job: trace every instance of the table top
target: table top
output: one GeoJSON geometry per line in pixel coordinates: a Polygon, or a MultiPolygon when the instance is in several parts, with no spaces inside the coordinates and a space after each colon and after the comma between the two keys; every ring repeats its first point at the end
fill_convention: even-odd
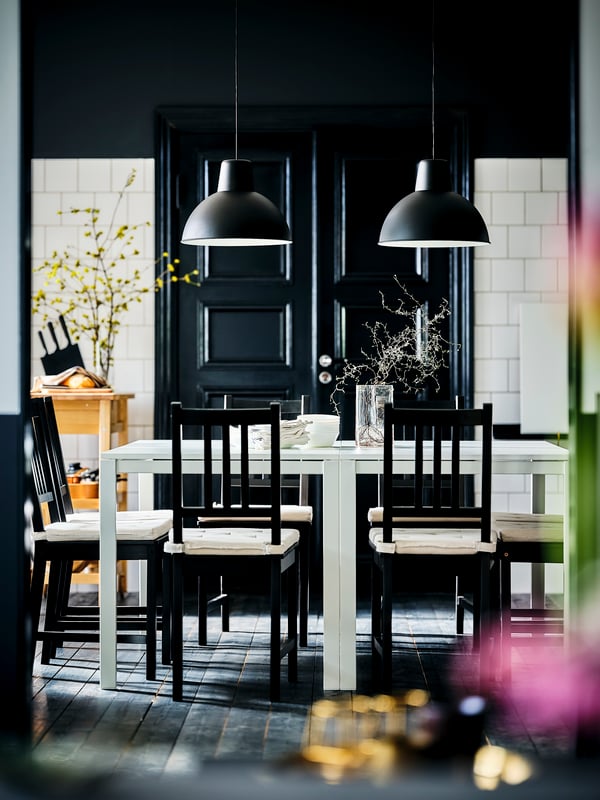
{"type": "MultiPolygon", "coordinates": [[[[281,461],[351,461],[380,463],[383,455],[383,447],[358,448],[353,441],[338,441],[332,447],[312,448],[305,446],[296,446],[280,449],[281,461]]],[[[568,460],[568,449],[543,440],[494,440],[492,444],[493,459],[497,463],[504,461],[525,461],[564,462],[568,460]]],[[[134,460],[171,461],[171,439],[152,439],[150,440],[137,440],[103,452],[100,456],[105,460],[134,460]]],[[[182,444],[182,453],[184,460],[202,460],[202,442],[198,440],[185,440],[182,444]]],[[[480,449],[480,442],[463,442],[461,449],[461,457],[465,460],[477,460],[480,449]]],[[[396,454],[401,458],[411,459],[413,452],[413,442],[399,440],[396,444],[396,454]]],[[[270,459],[270,450],[255,450],[250,452],[254,461],[270,459]]],[[[450,458],[450,444],[446,446],[450,458]]],[[[424,443],[427,450],[428,443],[424,443]]]]}

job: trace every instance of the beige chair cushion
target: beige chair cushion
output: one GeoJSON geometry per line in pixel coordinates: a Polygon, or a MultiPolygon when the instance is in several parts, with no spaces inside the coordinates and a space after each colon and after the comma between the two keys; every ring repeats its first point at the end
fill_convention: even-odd
{"type": "Polygon", "coordinates": [[[562,515],[527,513],[492,512],[492,530],[499,540],[507,542],[562,542],[564,535],[564,519],[562,515]]]}
{"type": "Polygon", "coordinates": [[[299,531],[292,529],[281,529],[281,545],[271,545],[271,532],[269,528],[233,527],[231,528],[185,528],[183,532],[183,544],[175,544],[172,540],[172,531],[169,536],[169,541],[165,543],[164,549],[166,553],[183,553],[187,555],[201,555],[236,556],[240,555],[255,556],[280,555],[294,547],[299,541],[300,536],[299,531]]]}
{"type": "Polygon", "coordinates": [[[496,540],[493,534],[491,543],[480,542],[480,532],[476,530],[457,528],[435,528],[393,528],[392,533],[393,542],[389,543],[383,542],[383,528],[372,528],[369,533],[369,541],[377,552],[396,554],[441,555],[467,555],[479,552],[486,552],[493,553],[496,549],[496,540]]]}
{"type": "MultiPolygon", "coordinates": [[[[140,540],[156,540],[166,535],[172,527],[172,514],[167,512],[159,516],[152,516],[150,512],[132,512],[136,515],[117,519],[117,541],[140,540]]],[[[52,523],[46,526],[45,537],[49,542],[68,541],[99,541],[99,516],[79,519],[79,514],[70,515],[70,521],[52,523]]],[[[118,512],[124,514],[129,512],[118,512]]]]}
{"type": "MultiPolygon", "coordinates": [[[[312,522],[313,518],[313,510],[311,506],[291,505],[281,505],[281,516],[282,522],[312,522]]],[[[268,517],[242,518],[257,524],[268,521],[268,517]]],[[[223,518],[199,517],[199,523],[211,521],[219,522],[223,523],[223,518]]],[[[256,505],[252,508],[261,508],[264,506],[256,505]]]]}

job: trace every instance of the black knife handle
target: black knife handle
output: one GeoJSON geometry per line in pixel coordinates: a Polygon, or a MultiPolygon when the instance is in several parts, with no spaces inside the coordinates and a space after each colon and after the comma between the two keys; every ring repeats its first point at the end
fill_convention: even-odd
{"type": "Polygon", "coordinates": [[[67,344],[70,345],[72,344],[67,326],[64,316],[61,314],[59,317],[59,321],[67,341],[67,344]]]}
{"type": "Polygon", "coordinates": [[[49,355],[49,354],[43,335],[42,331],[38,331],[38,335],[44,350],[45,355],[49,355]]]}
{"type": "Polygon", "coordinates": [[[52,338],[56,348],[58,350],[60,349],[58,340],[55,332],[54,327],[52,322],[48,322],[48,326],[47,326],[52,338]]]}

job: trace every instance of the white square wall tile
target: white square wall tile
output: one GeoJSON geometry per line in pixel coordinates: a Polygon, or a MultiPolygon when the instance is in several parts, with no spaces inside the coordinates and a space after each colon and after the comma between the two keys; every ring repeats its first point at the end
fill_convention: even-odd
{"type": "Polygon", "coordinates": [[[541,190],[541,159],[536,159],[524,158],[522,159],[509,159],[508,164],[508,189],[511,191],[537,191],[541,190]]]}
{"type": "Polygon", "coordinates": [[[541,256],[541,231],[539,226],[511,226],[508,231],[508,254],[510,258],[535,258],[541,256]]]}
{"type": "Polygon", "coordinates": [[[499,358],[516,359],[519,355],[519,345],[518,326],[514,325],[494,326],[491,337],[491,357],[495,359],[499,358]]]}
{"type": "Polygon", "coordinates": [[[122,159],[110,159],[110,167],[111,179],[110,188],[114,191],[121,191],[132,172],[135,171],[133,182],[127,189],[128,193],[133,193],[146,191],[145,180],[144,159],[130,158],[122,159]]]}
{"type": "Polygon", "coordinates": [[[509,225],[516,224],[521,225],[525,223],[525,205],[523,192],[496,192],[492,194],[492,213],[490,222],[496,225],[509,225]]]}
{"type": "Polygon", "coordinates": [[[80,159],[77,161],[78,167],[78,189],[82,191],[110,191],[111,187],[111,163],[110,159],[80,159]]]}
{"type": "Polygon", "coordinates": [[[551,226],[543,225],[541,231],[541,252],[543,256],[554,258],[568,258],[569,253],[568,248],[568,229],[567,225],[557,225],[551,226]]]}
{"type": "Polygon", "coordinates": [[[568,160],[561,158],[542,158],[542,191],[562,191],[566,192],[568,184],[568,160]]]}
{"type": "Polygon", "coordinates": [[[45,191],[76,191],[78,178],[77,161],[73,159],[50,159],[45,161],[44,167],[45,175],[45,191]]]}
{"type": "Polygon", "coordinates": [[[474,361],[475,384],[477,391],[489,392],[493,393],[500,392],[506,392],[508,388],[508,364],[506,360],[500,359],[480,359],[474,361]]]}
{"type": "Polygon", "coordinates": [[[474,262],[474,275],[473,279],[475,292],[484,291],[490,291],[491,287],[491,260],[480,256],[478,253],[481,253],[485,248],[480,248],[476,247],[475,249],[474,262]]]}
{"type": "Polygon", "coordinates": [[[474,325],[474,358],[484,359],[491,358],[492,354],[491,343],[491,336],[494,329],[490,326],[474,325]]]}
{"type": "MultiPolygon", "coordinates": [[[[126,198],[126,202],[130,224],[135,224],[144,225],[149,222],[153,227],[155,219],[155,195],[147,192],[141,192],[136,194],[129,194],[126,198]]],[[[142,239],[142,235],[140,230],[140,239],[142,239]]]]}
{"type": "Polygon", "coordinates": [[[508,296],[506,293],[494,292],[480,292],[475,295],[475,309],[474,320],[476,325],[500,325],[507,324],[508,320],[508,296]]]}
{"type": "Polygon", "coordinates": [[[493,259],[491,263],[491,290],[495,292],[498,291],[522,291],[524,288],[524,259],[493,259]]]}
{"type": "Polygon", "coordinates": [[[474,186],[476,192],[489,191],[505,191],[508,187],[508,160],[504,158],[492,159],[483,158],[474,160],[475,173],[474,186]]]}
{"type": "Polygon", "coordinates": [[[557,272],[557,264],[555,260],[551,259],[527,259],[525,267],[525,280],[526,290],[540,292],[552,292],[557,291],[558,287],[557,272]]]}
{"type": "Polygon", "coordinates": [[[518,393],[500,392],[493,392],[492,396],[493,410],[493,420],[494,424],[506,425],[511,424],[517,424],[519,421],[519,413],[520,405],[518,393]]]}
{"type": "Polygon", "coordinates": [[[520,359],[511,359],[509,362],[509,392],[520,392],[520,359]]]}
{"type": "Polygon", "coordinates": [[[525,221],[527,225],[553,225],[558,223],[558,193],[552,192],[527,192],[525,195],[525,221]]]}
{"type": "Polygon", "coordinates": [[[58,211],[61,207],[61,197],[60,193],[54,192],[34,192],[32,196],[32,225],[58,225],[61,221],[58,211]]]}

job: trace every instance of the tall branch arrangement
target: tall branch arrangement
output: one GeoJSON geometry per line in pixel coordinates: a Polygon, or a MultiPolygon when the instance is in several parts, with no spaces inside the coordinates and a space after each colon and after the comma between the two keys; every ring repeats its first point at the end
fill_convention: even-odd
{"type": "Polygon", "coordinates": [[[83,249],[68,244],[62,252],[54,251],[51,256],[32,270],[44,277],[43,285],[34,292],[32,299],[32,313],[41,315],[43,322],[61,314],[65,317],[70,334],[75,341],[86,338],[92,343],[94,371],[106,379],[114,360],[114,348],[123,318],[133,303],[140,303],[146,294],[159,291],[168,283],[180,282],[199,286],[197,269],[181,275],[176,274],[180,259],[169,260],[169,252],[163,252],[158,260],[142,269],[135,267],[128,269],[125,263],[141,254],[136,240],[142,228],[150,226],[150,222],[129,225],[117,223],[120,208],[127,190],[135,181],[136,172],[134,168],[119,193],[108,224],[103,225],[99,208],[72,208],[67,212],[60,210],[58,214],[86,215],[84,237],[90,244],[83,249]],[[156,264],[163,264],[158,276],[155,270],[156,264]]]}
{"type": "Polygon", "coordinates": [[[343,368],[336,378],[335,386],[330,399],[338,413],[341,396],[349,385],[368,384],[391,384],[401,387],[405,393],[417,393],[430,384],[439,391],[438,375],[441,369],[447,366],[447,356],[451,351],[459,349],[460,345],[449,342],[443,335],[441,330],[443,322],[451,314],[447,299],[443,299],[437,311],[432,315],[425,313],[423,307],[394,276],[394,280],[401,292],[395,307],[390,306],[385,299],[384,293],[380,291],[382,309],[394,318],[394,324],[379,320],[374,323],[365,323],[364,327],[369,331],[369,349],[361,348],[362,359],[356,361],[344,360],[343,368]]]}

